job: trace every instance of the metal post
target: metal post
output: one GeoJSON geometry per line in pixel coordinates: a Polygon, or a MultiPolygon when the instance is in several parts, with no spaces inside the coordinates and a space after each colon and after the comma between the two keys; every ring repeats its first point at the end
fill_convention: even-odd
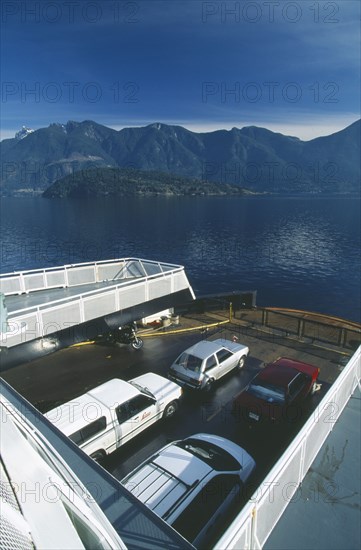
{"type": "Polygon", "coordinates": [[[265,309],[263,309],[262,314],[262,325],[267,325],[268,313],[269,312],[265,309]]]}
{"type": "Polygon", "coordinates": [[[304,331],[304,319],[299,319],[298,326],[298,337],[301,338],[302,338],[304,331]]]}

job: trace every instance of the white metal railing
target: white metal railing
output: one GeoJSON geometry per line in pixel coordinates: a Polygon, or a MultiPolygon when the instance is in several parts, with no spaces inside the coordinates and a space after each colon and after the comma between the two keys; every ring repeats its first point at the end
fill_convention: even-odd
{"type": "Polygon", "coordinates": [[[184,268],[182,266],[137,258],[124,258],[117,259],[66,265],[62,266],[0,274],[0,291],[6,296],[62,287],[68,287],[99,282],[123,279],[133,277],[143,277],[158,273],[159,274],[166,273],[184,268]]]}
{"type": "Polygon", "coordinates": [[[360,346],[345,367],[324,397],[312,415],[275,465],[243,509],[217,543],[214,548],[230,549],[255,550],[261,549],[299,486],[326,439],[360,381],[361,350],[360,346]]]}
{"type": "MultiPolygon", "coordinates": [[[[116,260],[108,262],[98,262],[94,264],[82,264],[75,266],[64,266],[55,270],[62,271],[69,277],[70,270],[74,267],[82,277],[80,269],[93,269],[93,281],[86,274],[86,280],[72,286],[80,286],[91,282],[107,282],[106,286],[74,295],[43,302],[36,305],[12,310],[8,313],[6,330],[1,332],[1,344],[8,347],[29,341],[64,329],[68,329],[72,326],[116,312],[138,304],[183,290],[188,289],[194,299],[194,294],[182,266],[132,258],[122,260],[116,260]],[[116,270],[117,274],[121,273],[121,277],[117,276],[110,279],[104,278],[104,268],[108,270],[110,266],[112,274],[116,270]]],[[[18,272],[17,276],[22,280],[28,272],[18,272]]],[[[39,271],[35,270],[31,272],[35,276],[39,276],[39,271]]],[[[48,286],[38,290],[50,289],[55,287],[48,286]]]]}
{"type": "Polygon", "coordinates": [[[21,411],[0,392],[1,449],[2,460],[6,467],[3,471],[7,477],[2,476],[2,488],[12,492],[21,506],[10,509],[6,500],[2,502],[1,508],[2,524],[1,529],[3,548],[23,549],[32,548],[86,548],[85,542],[79,535],[66,507],[71,503],[71,507],[79,517],[88,518],[88,524],[84,528],[92,540],[101,540],[106,541],[105,545],[100,547],[126,549],[125,545],[89,491],[59,453],[42,434],[38,429],[39,419],[34,425],[26,414],[25,407],[21,411]],[[47,528],[39,519],[45,517],[51,526],[47,528]]]}

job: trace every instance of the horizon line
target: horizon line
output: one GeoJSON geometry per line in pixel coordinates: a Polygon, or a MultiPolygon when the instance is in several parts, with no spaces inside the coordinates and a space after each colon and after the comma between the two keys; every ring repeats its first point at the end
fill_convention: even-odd
{"type": "MultiPolygon", "coordinates": [[[[64,122],[51,122],[46,126],[40,126],[37,128],[32,128],[24,124],[19,128],[15,130],[0,130],[0,142],[9,139],[15,139],[15,135],[23,128],[32,129],[34,132],[39,130],[48,128],[52,125],[65,125],[70,122],[74,122],[80,124],[86,122],[91,122],[118,131],[125,129],[138,128],[143,128],[158,124],[166,126],[172,126],[181,127],[191,132],[200,134],[205,133],[211,133],[219,131],[232,131],[232,129],[240,130],[253,127],[266,130],[276,134],[280,134],[286,137],[294,138],[303,141],[311,141],[320,137],[325,137],[330,136],[343,130],[361,120],[360,117],[344,126],[336,125],[332,126],[328,125],[324,132],[308,139],[302,138],[287,130],[287,127],[291,128],[293,126],[272,123],[265,126],[257,124],[249,124],[238,126],[232,123],[224,124],[217,126],[213,123],[200,123],[186,122],[182,123],[154,121],[148,122],[143,121],[138,124],[129,125],[115,124],[108,124],[85,118],[82,120],[75,120],[71,118],[64,122]],[[9,134],[2,137],[4,133],[9,134]],[[279,129],[283,127],[283,132],[279,129]]],[[[296,124],[293,127],[305,128],[311,126],[305,123],[296,124]]],[[[319,125],[321,131],[322,125],[319,125]]]]}

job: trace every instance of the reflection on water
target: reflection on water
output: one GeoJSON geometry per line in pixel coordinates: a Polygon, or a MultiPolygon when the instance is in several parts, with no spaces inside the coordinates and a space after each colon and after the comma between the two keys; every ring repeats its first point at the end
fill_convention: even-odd
{"type": "Polygon", "coordinates": [[[188,276],[197,293],[210,293],[240,289],[258,289],[258,303],[317,310],[358,320],[360,299],[360,203],[358,199],[334,198],[318,198],[224,197],[204,197],[174,198],[157,197],[86,200],[2,199],[1,256],[2,272],[123,256],[137,256],[182,264],[186,266],[188,276]]]}
{"type": "Polygon", "coordinates": [[[287,224],[283,224],[281,227],[277,226],[264,239],[266,257],[280,268],[301,272],[308,269],[315,271],[317,270],[318,274],[330,272],[337,268],[338,260],[340,253],[337,235],[335,235],[332,227],[327,227],[322,224],[323,220],[316,220],[304,219],[290,219],[287,224]]]}

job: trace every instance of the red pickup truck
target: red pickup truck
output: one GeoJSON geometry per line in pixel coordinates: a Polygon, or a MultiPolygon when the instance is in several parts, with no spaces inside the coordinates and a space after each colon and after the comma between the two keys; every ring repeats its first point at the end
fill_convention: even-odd
{"type": "Polygon", "coordinates": [[[232,405],[232,413],[237,421],[244,421],[248,423],[267,423],[271,422],[277,424],[289,423],[297,421],[302,413],[302,403],[306,397],[318,390],[320,386],[317,381],[320,370],[318,367],[292,359],[282,357],[269,364],[256,375],[250,383],[242,392],[235,396],[232,405]]]}

